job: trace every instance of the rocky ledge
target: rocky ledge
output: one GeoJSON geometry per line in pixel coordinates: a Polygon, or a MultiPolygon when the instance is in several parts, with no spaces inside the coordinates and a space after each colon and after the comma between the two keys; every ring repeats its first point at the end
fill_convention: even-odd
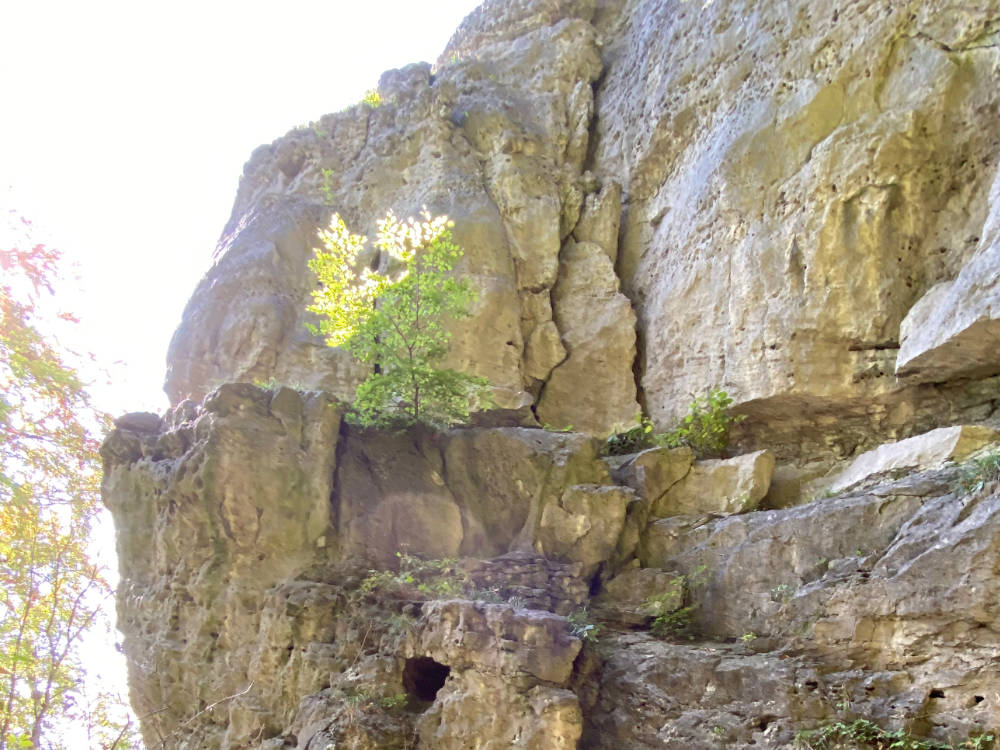
{"type": "Polygon", "coordinates": [[[917,452],[908,441],[880,449],[882,459],[847,468],[852,489],[803,498],[783,509],[767,509],[773,458],[764,453],[696,462],[688,451],[656,449],[628,457],[602,458],[598,441],[583,435],[522,428],[466,428],[446,432],[371,433],[344,424],[337,401],[322,393],[234,384],[215,389],[202,403],[182,402],[165,416],[127,415],[105,443],[104,493],[117,525],[122,579],[117,597],[133,696],[148,746],[175,748],[512,748],[788,748],[798,731],[858,717],[952,743],[995,728],[999,702],[995,669],[1000,652],[1000,486],[990,477],[971,484],[952,453],[958,444],[968,449],[959,458],[1000,450],[996,432],[978,429],[936,431],[917,452]]]}

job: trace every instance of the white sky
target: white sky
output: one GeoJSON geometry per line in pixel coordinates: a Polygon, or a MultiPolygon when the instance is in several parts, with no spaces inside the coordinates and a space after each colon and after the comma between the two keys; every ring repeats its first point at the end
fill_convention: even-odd
{"type": "Polygon", "coordinates": [[[115,414],[142,409],[161,411],[167,405],[162,389],[166,348],[189,295],[209,265],[215,242],[228,217],[244,162],[256,146],[274,140],[292,128],[358,101],[384,70],[437,57],[462,18],[478,4],[477,0],[349,0],[261,2],[257,0],[174,0],[170,2],[87,0],[10,0],[0,5],[0,207],[14,208],[34,222],[38,239],[60,249],[79,266],[83,296],[61,302],[85,321],[76,347],[93,352],[113,378],[113,388],[96,388],[100,406],[115,414]]]}

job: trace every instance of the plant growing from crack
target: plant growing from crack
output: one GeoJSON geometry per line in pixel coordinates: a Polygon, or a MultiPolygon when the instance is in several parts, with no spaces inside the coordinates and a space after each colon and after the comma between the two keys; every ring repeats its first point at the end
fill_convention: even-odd
{"type": "Polygon", "coordinates": [[[424,210],[421,219],[398,220],[390,211],[378,224],[379,231],[375,246],[381,254],[382,271],[363,266],[360,258],[368,239],[351,233],[338,215],[333,215],[330,227],[319,234],[325,249],[317,249],[309,265],[320,283],[308,310],[320,316],[320,326],[310,326],[310,330],[324,335],[329,346],[343,347],[358,360],[372,367],[373,372],[358,386],[348,419],[361,426],[404,428],[418,424],[440,429],[468,420],[471,412],[492,406],[491,392],[486,379],[442,367],[451,336],[446,323],[467,316],[476,295],[469,282],[450,273],[463,253],[451,237],[452,224],[445,216],[433,217],[424,210]]]}

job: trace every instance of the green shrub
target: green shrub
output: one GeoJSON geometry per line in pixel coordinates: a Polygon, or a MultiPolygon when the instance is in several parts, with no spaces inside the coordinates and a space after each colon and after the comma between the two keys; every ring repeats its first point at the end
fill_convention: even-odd
{"type": "Polygon", "coordinates": [[[408,553],[396,552],[399,563],[399,571],[385,570],[371,570],[368,575],[361,583],[359,589],[362,594],[377,592],[390,596],[434,599],[462,597],[472,584],[468,575],[458,567],[458,560],[453,558],[437,560],[426,560],[408,553]]]}
{"type": "Polygon", "coordinates": [[[833,750],[840,747],[846,742],[863,745],[880,750],[985,750],[993,745],[994,739],[992,734],[978,735],[956,746],[931,740],[914,738],[903,730],[887,731],[867,719],[858,719],[849,723],[841,722],[830,723],[814,730],[802,730],[796,733],[796,746],[813,750],[833,750]]]}
{"type": "Polygon", "coordinates": [[[375,89],[371,89],[366,91],[361,100],[360,103],[368,106],[372,108],[378,108],[383,104],[383,100],[379,92],[375,89]]]}
{"type": "Polygon", "coordinates": [[[957,486],[957,491],[963,494],[970,494],[983,490],[988,484],[1000,482],[1000,449],[963,463],[960,468],[957,486]]]}
{"type": "Polygon", "coordinates": [[[653,423],[646,417],[639,415],[637,419],[637,424],[630,429],[617,432],[607,438],[605,445],[605,454],[610,455],[624,455],[637,452],[655,446],[653,423]]]}
{"type": "Polygon", "coordinates": [[[702,564],[689,575],[679,575],[671,579],[667,591],[647,598],[643,608],[654,617],[650,627],[651,634],[658,638],[692,640],[697,636],[694,616],[698,606],[695,602],[683,606],[686,596],[692,588],[696,588],[704,584],[708,576],[708,568],[702,564]]]}
{"type": "Polygon", "coordinates": [[[666,639],[674,639],[695,640],[696,634],[694,615],[697,605],[693,604],[660,615],[655,617],[650,627],[650,633],[657,638],[666,639]]]}
{"type": "Polygon", "coordinates": [[[689,406],[689,411],[678,427],[655,438],[656,443],[669,447],[689,446],[698,457],[722,456],[727,448],[731,427],[745,419],[745,415],[733,416],[728,411],[734,400],[722,389],[713,389],[705,396],[696,397],[689,406]]]}
{"type": "Polygon", "coordinates": [[[593,644],[597,642],[603,627],[594,621],[589,609],[585,607],[568,615],[567,619],[570,633],[584,642],[593,644]]]}
{"type": "Polygon", "coordinates": [[[688,413],[677,427],[665,433],[655,433],[653,424],[648,417],[638,416],[636,425],[626,430],[617,431],[605,441],[605,451],[606,455],[625,455],[658,446],[672,448],[688,445],[699,458],[722,456],[727,448],[731,427],[745,419],[745,415],[732,416],[728,410],[734,400],[722,389],[713,389],[705,396],[696,397],[689,406],[688,413]]]}
{"type": "Polygon", "coordinates": [[[325,249],[317,249],[309,265],[320,283],[307,310],[320,316],[320,325],[309,330],[325,335],[328,346],[342,347],[373,370],[358,387],[348,420],[364,426],[403,428],[418,424],[441,428],[468,421],[471,412],[492,406],[490,384],[483,378],[440,367],[448,351],[450,336],[448,321],[469,316],[469,307],[477,295],[469,282],[450,273],[463,251],[453,242],[447,217],[432,217],[424,211],[421,222],[413,218],[401,222],[391,212],[378,223],[379,235],[375,244],[390,268],[384,273],[364,267],[360,257],[368,238],[351,234],[338,214],[332,217],[330,228],[319,233],[325,249]]]}

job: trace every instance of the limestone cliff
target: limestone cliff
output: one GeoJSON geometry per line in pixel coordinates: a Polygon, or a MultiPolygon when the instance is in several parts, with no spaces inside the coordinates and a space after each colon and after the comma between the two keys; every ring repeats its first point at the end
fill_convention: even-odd
{"type": "Polygon", "coordinates": [[[361,104],[290,133],[251,155],[211,269],[194,292],[171,346],[166,387],[173,406],[166,415],[127,415],[105,443],[105,499],[115,516],[122,573],[118,602],[134,700],[150,747],[187,748],[786,748],[800,731],[858,717],[952,744],[1000,727],[1000,492],[993,473],[967,481],[975,457],[1000,452],[1000,228],[1000,0],[815,3],[802,0],[488,0],[462,23],[435,67],[420,63],[382,76],[379,106],[361,104]],[[309,260],[317,231],[335,211],[360,233],[388,210],[412,215],[422,207],[451,216],[465,255],[459,269],[480,292],[472,318],[456,322],[450,363],[490,379],[500,410],[452,432],[367,433],[342,423],[343,404],[365,373],[347,355],[308,333],[309,260]],[[666,428],[709,387],[725,387],[742,415],[730,459],[697,461],[687,448],[602,457],[600,439],[644,413],[666,428]],[[673,624],[664,640],[649,633],[655,622],[673,624]]]}

